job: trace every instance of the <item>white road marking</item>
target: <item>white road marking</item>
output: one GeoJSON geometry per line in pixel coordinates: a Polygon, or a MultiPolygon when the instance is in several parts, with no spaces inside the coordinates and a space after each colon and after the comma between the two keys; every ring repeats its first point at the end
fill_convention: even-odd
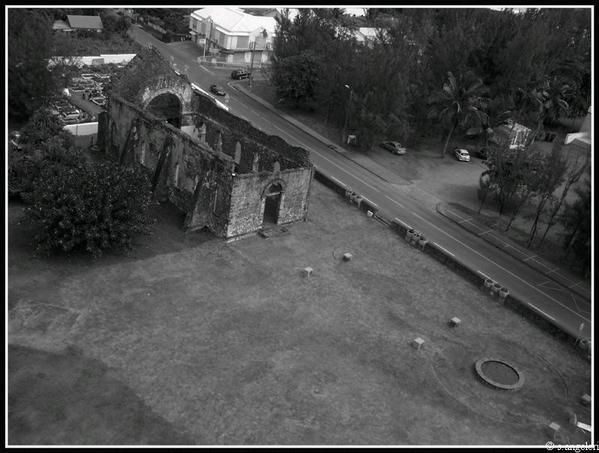
{"type": "Polygon", "coordinates": [[[481,233],[478,234],[481,236],[488,233],[494,231],[490,229],[485,231],[481,233]]]}
{"type": "Polygon", "coordinates": [[[215,73],[206,68],[202,65],[199,62],[198,65],[200,68],[213,76],[215,76],[215,73]]]}
{"type": "Polygon", "coordinates": [[[385,197],[386,198],[394,203],[400,207],[405,209],[405,208],[402,204],[391,198],[386,195],[384,195],[385,197]]]}
{"type": "Polygon", "coordinates": [[[496,266],[512,276],[526,285],[532,288],[539,293],[555,302],[556,303],[577,316],[587,321],[590,321],[590,319],[586,317],[581,315],[575,311],[563,304],[561,302],[537,288],[510,271],[489,258],[483,255],[474,249],[448,233],[414,212],[412,214],[424,221],[433,227],[451,238],[472,252],[484,259],[492,263],[496,266]]]}
{"type": "Polygon", "coordinates": [[[531,303],[528,303],[528,305],[529,305],[539,312],[546,316],[548,318],[554,321],[556,321],[556,319],[548,314],[531,303]]]}
{"type": "Polygon", "coordinates": [[[536,258],[538,256],[536,255],[531,255],[526,258],[522,260],[525,261],[536,258]]]}
{"type": "Polygon", "coordinates": [[[455,257],[455,255],[443,247],[438,244],[439,243],[434,242],[432,243],[436,245],[436,246],[444,251],[448,254],[454,257],[455,257]]]}

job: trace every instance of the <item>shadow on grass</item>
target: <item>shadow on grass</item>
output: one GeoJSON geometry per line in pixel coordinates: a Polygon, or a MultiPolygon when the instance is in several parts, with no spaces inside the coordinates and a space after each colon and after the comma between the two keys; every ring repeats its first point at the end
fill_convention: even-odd
{"type": "Polygon", "coordinates": [[[8,389],[8,443],[13,445],[191,445],[192,441],[174,428],[171,424],[156,414],[127,386],[110,375],[110,371],[102,362],[81,356],[76,349],[67,349],[62,355],[9,344],[8,389]]]}

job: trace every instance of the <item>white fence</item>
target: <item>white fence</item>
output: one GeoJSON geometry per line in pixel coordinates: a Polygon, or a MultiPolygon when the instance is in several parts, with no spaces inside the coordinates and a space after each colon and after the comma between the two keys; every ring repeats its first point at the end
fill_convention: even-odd
{"type": "Polygon", "coordinates": [[[49,61],[48,67],[50,68],[61,62],[70,65],[75,65],[79,67],[106,64],[125,64],[132,60],[137,54],[101,54],[97,56],[71,56],[67,57],[61,56],[54,56],[49,61]]]}
{"type": "Polygon", "coordinates": [[[84,123],[68,125],[64,125],[64,129],[76,136],[83,136],[88,135],[97,134],[98,130],[98,122],[91,122],[89,123],[84,123]]]}

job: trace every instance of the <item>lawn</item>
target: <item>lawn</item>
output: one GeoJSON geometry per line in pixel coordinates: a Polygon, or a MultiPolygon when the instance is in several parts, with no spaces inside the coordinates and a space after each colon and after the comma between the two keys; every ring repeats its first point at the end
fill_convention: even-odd
{"type": "Polygon", "coordinates": [[[10,204],[8,214],[9,352],[8,444],[135,444],[182,443],[212,445],[463,445],[543,444],[550,439],[544,426],[554,420],[563,427],[558,441],[582,443],[590,438],[568,424],[569,409],[575,410],[580,420],[590,424],[590,409],[580,406],[579,397],[591,389],[591,366],[563,344],[416,249],[318,183],[313,183],[308,221],[290,225],[286,234],[265,239],[255,236],[228,244],[205,233],[184,234],[179,230],[183,219],[173,210],[163,207],[153,236],[141,237],[134,252],[126,256],[112,254],[92,262],[80,256],[50,259],[33,257],[28,228],[19,223],[22,206],[10,204]],[[523,371],[526,381],[523,389],[513,392],[491,389],[477,379],[472,370],[477,359],[490,356],[506,359],[523,371]],[[426,340],[420,351],[409,345],[416,336],[426,340]],[[463,324],[451,329],[446,322],[457,315],[463,324]],[[308,265],[314,269],[312,277],[302,277],[301,270],[308,265]],[[354,254],[351,262],[340,259],[345,251],[354,254]]]}

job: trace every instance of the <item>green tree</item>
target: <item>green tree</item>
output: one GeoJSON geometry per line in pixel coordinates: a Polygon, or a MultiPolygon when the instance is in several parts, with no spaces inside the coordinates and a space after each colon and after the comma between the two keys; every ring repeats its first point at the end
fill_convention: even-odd
{"type": "Polygon", "coordinates": [[[578,270],[584,272],[585,278],[589,277],[591,264],[591,220],[592,216],[591,207],[592,198],[590,184],[582,188],[575,189],[578,197],[575,202],[566,206],[566,211],[563,217],[563,221],[566,232],[564,239],[563,247],[565,251],[565,258],[568,258],[573,253],[578,270]]]}
{"type": "Polygon", "coordinates": [[[474,117],[479,118],[479,122],[486,114],[477,107],[483,88],[482,80],[469,73],[455,77],[452,72],[448,72],[448,77],[441,90],[433,94],[429,100],[431,106],[429,112],[429,117],[438,119],[449,129],[442,152],[441,157],[445,157],[449,143],[453,134],[460,125],[464,125],[474,117]]]}
{"type": "Polygon", "coordinates": [[[26,210],[28,220],[38,227],[38,233],[35,238],[40,252],[47,253],[83,250],[97,257],[108,249],[130,249],[133,236],[138,233],[146,232],[150,221],[147,212],[151,199],[150,183],[146,174],[141,168],[123,167],[111,162],[92,165],[81,164],[67,169],[61,165],[46,165],[37,179],[32,195],[33,205],[26,210]]]}
{"type": "Polygon", "coordinates": [[[536,235],[540,218],[546,207],[547,203],[554,199],[554,193],[559,186],[563,182],[567,167],[567,162],[562,153],[560,144],[555,143],[550,154],[543,159],[541,168],[539,174],[539,181],[537,187],[537,205],[535,211],[535,216],[530,231],[529,238],[527,242],[527,248],[531,246],[536,235]]]}
{"type": "Polygon", "coordinates": [[[565,181],[560,194],[549,215],[546,228],[538,245],[541,246],[550,230],[556,223],[557,216],[572,186],[578,182],[585,172],[588,172],[590,168],[590,156],[588,155],[582,159],[578,158],[573,162],[568,165],[568,169],[565,177],[565,181]]]}
{"type": "Polygon", "coordinates": [[[8,174],[9,186],[13,193],[18,193],[24,201],[28,201],[35,186],[36,181],[45,165],[61,165],[66,167],[75,166],[86,161],[80,150],[75,147],[72,135],[64,130],[59,120],[46,109],[40,109],[34,113],[22,130],[19,148],[9,147],[8,154],[8,174]]]}
{"type": "Polygon", "coordinates": [[[50,19],[42,9],[9,8],[8,13],[8,109],[10,117],[18,121],[24,121],[41,106],[54,88],[53,79],[47,67],[51,56],[52,34],[52,25],[50,19]]]}
{"type": "Polygon", "coordinates": [[[315,99],[315,95],[321,72],[320,68],[320,64],[316,56],[310,52],[305,52],[299,55],[291,56],[278,60],[273,63],[275,66],[273,78],[273,82],[276,88],[277,96],[285,102],[289,102],[295,107],[314,109],[315,99]]]}

